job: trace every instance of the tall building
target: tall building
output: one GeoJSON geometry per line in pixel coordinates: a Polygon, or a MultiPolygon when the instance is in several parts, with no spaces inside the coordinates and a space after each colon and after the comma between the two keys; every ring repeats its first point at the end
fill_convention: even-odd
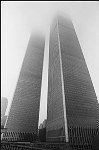
{"type": "Polygon", "coordinates": [[[7,107],[8,103],[8,99],[6,97],[2,97],[1,102],[1,116],[5,116],[5,114],[7,107]]]}
{"type": "Polygon", "coordinates": [[[5,115],[8,103],[8,99],[6,97],[2,97],[1,102],[1,127],[3,130],[6,120],[7,116],[5,115]]]}
{"type": "Polygon", "coordinates": [[[39,125],[39,129],[46,128],[46,124],[47,120],[45,118],[44,121],[39,125]]]}
{"type": "Polygon", "coordinates": [[[4,128],[7,117],[8,116],[2,116],[1,119],[1,128],[3,129],[4,128]]]}
{"type": "Polygon", "coordinates": [[[39,111],[40,99],[41,89],[42,73],[43,65],[44,49],[45,41],[43,36],[38,34],[34,35],[32,34],[30,38],[25,56],[22,67],[20,73],[16,88],[11,106],[11,107],[7,120],[5,127],[6,129],[7,127],[7,133],[3,134],[3,136],[2,140],[15,141],[32,141],[36,139],[38,131],[38,127],[39,111]]]}
{"type": "Polygon", "coordinates": [[[92,147],[92,139],[91,141],[92,134],[95,134],[96,130],[97,123],[96,118],[97,114],[96,110],[97,104],[97,100],[93,85],[90,76],[84,57],[77,37],[74,27],[71,21],[68,17],[64,18],[60,16],[59,16],[54,20],[50,30],[49,53],[49,60],[48,83],[48,101],[47,120],[46,131],[47,141],[60,142],[69,142],[73,149],[82,147],[84,149],[85,144],[88,148],[92,147]]]}

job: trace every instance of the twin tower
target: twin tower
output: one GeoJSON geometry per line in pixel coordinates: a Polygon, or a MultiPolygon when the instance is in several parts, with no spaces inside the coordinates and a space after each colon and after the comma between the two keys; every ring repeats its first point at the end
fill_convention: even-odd
{"type": "MultiPolygon", "coordinates": [[[[59,16],[53,21],[50,31],[49,52],[48,82],[48,95],[47,114],[46,137],[46,142],[69,142],[74,144],[81,143],[81,146],[85,142],[91,142],[90,138],[95,131],[97,127],[97,100],[94,89],[87,67],[75,30],[73,25],[70,19],[59,16]]],[[[14,96],[11,107],[5,126],[7,128],[7,132],[3,136],[2,140],[15,141],[32,141],[37,139],[40,100],[41,87],[42,75],[43,61],[45,41],[43,36],[37,35],[31,35],[22,67],[17,84],[14,96]]]]}

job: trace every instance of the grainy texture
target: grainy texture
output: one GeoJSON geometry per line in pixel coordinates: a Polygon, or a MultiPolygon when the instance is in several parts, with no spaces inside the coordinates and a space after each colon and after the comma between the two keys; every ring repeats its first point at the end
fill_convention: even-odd
{"type": "Polygon", "coordinates": [[[6,132],[6,135],[2,136],[9,140],[16,140],[14,141],[20,140],[18,141],[26,140],[30,141],[34,139],[33,138],[34,134],[37,135],[38,129],[39,110],[40,100],[41,89],[42,73],[43,66],[44,46],[44,37],[42,36],[35,35],[31,35],[27,49],[23,63],[20,73],[16,88],[12,103],[9,115],[7,121],[6,127],[8,130],[8,135],[6,132]]]}
{"type": "Polygon", "coordinates": [[[48,116],[46,133],[47,131],[47,141],[52,141],[56,142],[63,141],[64,143],[66,137],[65,130],[66,127],[68,128],[68,134],[69,142],[74,150],[75,149],[82,147],[81,148],[85,149],[87,147],[92,150],[92,137],[93,137],[98,134],[97,125],[97,103],[98,103],[92,82],[90,76],[84,57],[73,25],[70,19],[66,19],[60,16],[58,16],[58,18],[54,20],[53,24],[52,24],[50,33],[49,52],[49,63],[48,86],[48,108],[47,114],[48,116]],[[64,111],[66,110],[66,113],[67,124],[65,127],[64,115],[64,111]],[[65,98],[65,110],[63,108],[63,93],[64,91],[65,98]],[[64,85],[64,90],[62,93],[62,85],[63,87],[64,85]],[[63,85],[62,84],[62,75],[63,74],[63,85]],[[62,70],[62,74],[61,75],[61,68],[62,70]],[[62,53],[59,53],[59,49],[60,51],[62,53]],[[59,35],[59,39],[58,41],[58,37],[59,35]]]}

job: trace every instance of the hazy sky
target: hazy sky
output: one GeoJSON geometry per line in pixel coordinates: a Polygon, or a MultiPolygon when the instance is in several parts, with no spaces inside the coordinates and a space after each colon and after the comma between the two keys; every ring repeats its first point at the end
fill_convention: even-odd
{"type": "Polygon", "coordinates": [[[1,24],[1,43],[2,41],[1,48],[1,96],[7,97],[9,102],[8,108],[6,113],[8,113],[10,104],[11,104],[13,97],[16,85],[21,67],[22,63],[26,50],[30,35],[32,31],[36,31],[43,32],[45,35],[46,39],[45,54],[44,61],[43,76],[42,85],[41,102],[40,117],[40,121],[41,123],[46,116],[47,104],[47,73],[48,67],[47,69],[48,61],[48,45],[49,27],[57,11],[59,11],[63,13],[67,13],[71,16],[80,44],[85,57],[85,58],[90,74],[95,90],[98,100],[99,102],[99,3],[94,1],[92,2],[57,2],[59,1],[53,2],[48,1],[46,2],[25,2],[27,1],[21,2],[7,2],[3,2],[2,0],[1,5],[1,24]]]}

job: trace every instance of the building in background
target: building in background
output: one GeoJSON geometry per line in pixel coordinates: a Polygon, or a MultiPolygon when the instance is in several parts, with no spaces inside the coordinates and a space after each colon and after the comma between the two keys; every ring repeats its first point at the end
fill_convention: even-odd
{"type": "Polygon", "coordinates": [[[39,129],[45,128],[46,126],[47,119],[44,119],[43,124],[42,122],[39,126],[39,129]]]}
{"type": "Polygon", "coordinates": [[[66,18],[59,16],[54,20],[50,30],[49,53],[49,61],[48,84],[48,103],[47,118],[46,133],[46,137],[47,141],[52,142],[69,142],[73,149],[78,149],[81,147],[83,150],[86,147],[90,149],[92,148],[92,136],[96,134],[97,122],[96,115],[97,117],[97,103],[98,103],[93,85],[90,76],[84,57],[77,37],[74,27],[69,17],[66,18]]]}
{"type": "Polygon", "coordinates": [[[8,103],[8,99],[6,97],[2,97],[1,102],[1,116],[5,116],[5,114],[7,107],[8,103]]]}
{"type": "Polygon", "coordinates": [[[5,115],[8,104],[8,99],[6,97],[2,97],[1,102],[1,129],[3,129],[6,121],[7,116],[5,115]]]}
{"type": "Polygon", "coordinates": [[[36,140],[38,132],[38,128],[39,110],[40,101],[41,87],[42,76],[43,62],[44,52],[45,40],[43,36],[44,35],[34,34],[35,35],[32,34],[30,38],[25,56],[22,67],[20,73],[16,88],[11,106],[11,108],[8,116],[7,121],[5,125],[5,128],[7,128],[7,133],[3,134],[2,140],[13,141],[31,141],[36,140]]]}
{"type": "Polygon", "coordinates": [[[7,132],[7,130],[8,129],[4,128],[6,122],[7,116],[6,115],[2,117],[1,118],[1,138],[3,133],[7,132]]]}
{"type": "Polygon", "coordinates": [[[1,128],[3,129],[4,128],[7,117],[6,115],[2,117],[1,118],[1,128]]]}
{"type": "Polygon", "coordinates": [[[47,120],[46,119],[43,121],[44,122],[40,124],[39,129],[39,141],[42,142],[46,142],[46,124],[47,120]]]}

